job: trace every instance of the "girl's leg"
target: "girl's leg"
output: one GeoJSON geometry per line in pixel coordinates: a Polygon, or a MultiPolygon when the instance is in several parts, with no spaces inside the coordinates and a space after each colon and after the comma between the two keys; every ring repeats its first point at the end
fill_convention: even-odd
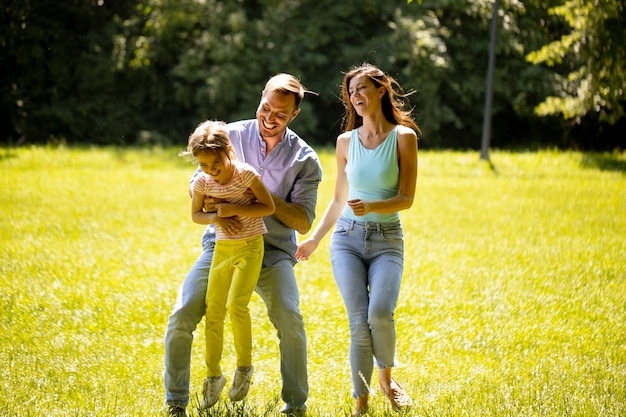
{"type": "Polygon", "coordinates": [[[231,269],[229,263],[229,251],[218,242],[215,247],[209,278],[209,283],[206,295],[205,334],[206,338],[206,355],[207,377],[216,377],[222,375],[220,364],[223,348],[223,337],[224,323],[226,312],[226,302],[232,278],[231,269]]]}
{"type": "Polygon", "coordinates": [[[248,305],[259,278],[264,251],[262,235],[257,238],[248,240],[233,248],[233,279],[228,295],[227,308],[229,312],[232,325],[235,347],[237,354],[237,366],[242,368],[252,366],[252,345],[251,320],[248,305]]]}

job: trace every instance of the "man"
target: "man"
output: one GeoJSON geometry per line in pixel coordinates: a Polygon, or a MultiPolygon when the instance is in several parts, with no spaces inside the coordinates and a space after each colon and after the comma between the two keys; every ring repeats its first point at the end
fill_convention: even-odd
{"type": "MultiPolygon", "coordinates": [[[[321,167],[317,154],[287,126],[300,114],[300,105],[306,91],[298,79],[288,74],[278,74],[267,81],[254,119],[227,124],[227,130],[239,160],[253,166],[261,176],[263,182],[271,192],[275,207],[275,214],[264,218],[268,231],[264,236],[265,252],[262,268],[256,290],[267,306],[269,319],[277,329],[283,385],[281,396],[285,404],[282,412],[289,416],[304,416],[308,391],[306,335],[302,316],[299,309],[299,294],[294,271],[297,243],[295,233],[306,234],[314,221],[318,187],[321,180],[321,167]]],[[[214,226],[209,224],[202,238],[203,251],[180,287],[176,302],[169,317],[165,340],[165,363],[164,380],[170,416],[187,416],[186,407],[189,401],[190,363],[193,332],[205,313],[205,298],[215,239],[214,226]]],[[[216,223],[235,232],[241,226],[235,218],[220,218],[216,216],[216,223]]],[[[214,211],[215,200],[208,197],[205,201],[205,211],[214,211]]]]}

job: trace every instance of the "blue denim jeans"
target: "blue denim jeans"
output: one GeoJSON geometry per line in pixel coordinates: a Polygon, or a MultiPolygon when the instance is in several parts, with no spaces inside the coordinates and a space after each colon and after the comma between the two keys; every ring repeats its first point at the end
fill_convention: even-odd
{"type": "MultiPolygon", "coordinates": [[[[255,290],[265,302],[270,320],[277,330],[279,342],[281,374],[283,382],[281,397],[288,408],[305,409],[308,394],[307,355],[306,337],[303,318],[299,309],[299,293],[291,260],[282,260],[269,267],[263,267],[255,290]]],[[[173,309],[169,317],[165,338],[165,359],[164,382],[166,393],[166,404],[171,405],[187,406],[189,402],[190,376],[190,367],[193,333],[205,313],[205,299],[208,283],[209,272],[213,255],[214,242],[203,242],[204,250],[189,272],[181,286],[173,309]]]]}
{"type": "Polygon", "coordinates": [[[403,270],[403,235],[401,223],[377,223],[353,221],[340,217],[331,238],[331,260],[334,277],[344,301],[348,317],[350,332],[350,363],[354,397],[364,395],[368,390],[372,377],[374,361],[379,369],[394,367],[396,336],[394,318],[394,314],[399,293],[403,270]]]}

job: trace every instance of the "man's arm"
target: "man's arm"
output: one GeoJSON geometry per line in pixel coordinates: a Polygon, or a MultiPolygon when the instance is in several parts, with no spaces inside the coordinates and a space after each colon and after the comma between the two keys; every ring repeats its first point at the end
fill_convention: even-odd
{"type": "Polygon", "coordinates": [[[286,202],[276,195],[272,193],[272,197],[274,202],[275,208],[274,214],[276,218],[288,227],[295,230],[301,234],[305,234],[311,229],[311,223],[304,209],[301,205],[286,202]]]}
{"type": "Polygon", "coordinates": [[[322,177],[322,171],[318,156],[311,150],[303,155],[302,159],[304,163],[300,165],[298,174],[292,186],[288,196],[284,199],[272,192],[275,208],[274,216],[283,224],[301,234],[305,234],[309,232],[315,217],[318,190],[322,177]]]}

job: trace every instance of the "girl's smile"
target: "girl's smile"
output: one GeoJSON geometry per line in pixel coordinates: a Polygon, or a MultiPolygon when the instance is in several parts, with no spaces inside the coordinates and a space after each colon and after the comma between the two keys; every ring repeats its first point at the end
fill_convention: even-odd
{"type": "Polygon", "coordinates": [[[213,178],[217,182],[221,184],[227,184],[232,178],[234,171],[232,163],[225,153],[209,149],[199,152],[196,158],[199,166],[202,171],[213,178]]]}

